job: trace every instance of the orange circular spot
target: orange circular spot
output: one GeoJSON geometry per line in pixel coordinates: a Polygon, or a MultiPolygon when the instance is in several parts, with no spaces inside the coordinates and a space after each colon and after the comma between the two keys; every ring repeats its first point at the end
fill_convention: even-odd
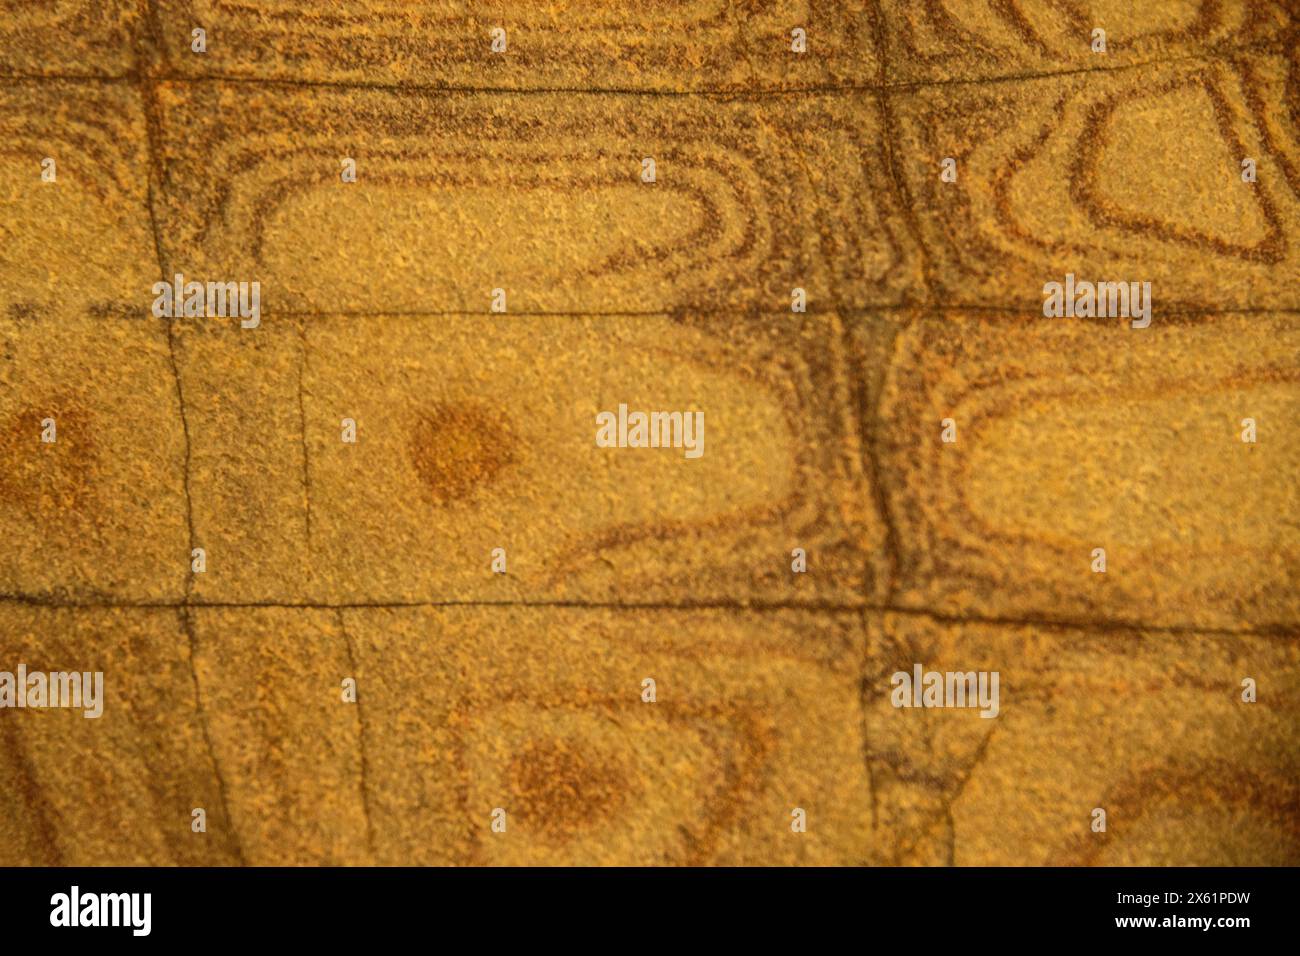
{"type": "Polygon", "coordinates": [[[496,480],[501,472],[515,461],[515,438],[505,419],[484,406],[437,404],[420,416],[410,440],[410,453],[415,470],[437,504],[445,506],[455,501],[470,498],[480,489],[496,480]]]}
{"type": "Polygon", "coordinates": [[[565,840],[614,816],[634,794],[638,787],[638,777],[624,761],[588,742],[553,738],[529,741],[512,759],[508,772],[513,811],[526,829],[556,840],[565,840]]]}
{"type": "Polygon", "coordinates": [[[96,471],[97,451],[89,436],[91,416],[79,406],[65,401],[53,401],[43,407],[29,406],[0,423],[0,503],[16,505],[26,511],[46,513],[78,510],[90,496],[96,471]],[[42,442],[42,421],[48,418],[54,419],[56,442],[42,442]]]}

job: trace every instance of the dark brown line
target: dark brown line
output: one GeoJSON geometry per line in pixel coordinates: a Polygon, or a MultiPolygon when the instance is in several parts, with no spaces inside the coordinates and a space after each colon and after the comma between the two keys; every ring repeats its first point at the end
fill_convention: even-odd
{"type": "MultiPolygon", "coordinates": [[[[156,74],[155,81],[171,84],[227,83],[234,85],[278,86],[460,95],[526,95],[549,94],[667,97],[718,97],[741,98],[785,95],[883,93],[956,85],[987,85],[1097,73],[1104,74],[1203,60],[1219,60],[1251,54],[1280,52],[1285,49],[1285,41],[1267,40],[1235,46],[1220,46],[1167,59],[1145,60],[1113,66],[1020,72],[989,77],[951,78],[884,83],[830,84],[799,87],[772,87],[754,88],[705,87],[689,89],[666,89],[623,87],[503,87],[413,83],[384,83],[336,80],[311,80],[287,77],[262,77],[215,73],[187,75],[165,68],[156,74]]],[[[0,74],[0,85],[49,82],[100,83],[135,82],[133,73],[117,75],[53,73],[49,74],[0,74]]]]}
{"type": "Polygon", "coordinates": [[[376,844],[369,799],[369,763],[366,745],[368,734],[364,706],[362,700],[364,693],[361,689],[354,642],[347,628],[343,608],[338,608],[336,614],[339,628],[344,640],[349,666],[358,685],[356,703],[358,722],[358,743],[360,766],[359,788],[366,825],[368,845],[373,861],[376,855],[376,844]]]}
{"type": "Polygon", "coordinates": [[[99,85],[120,84],[133,84],[137,81],[134,70],[119,74],[85,74],[63,73],[37,74],[0,74],[0,84],[32,84],[65,82],[70,83],[82,83],[99,85]]]}
{"type": "Polygon", "coordinates": [[[1060,617],[957,615],[917,608],[900,606],[883,606],[869,609],[889,613],[925,617],[941,624],[958,626],[967,624],[1013,627],[1036,627],[1054,630],[1093,631],[1105,634],[1131,632],[1140,632],[1165,635],[1248,636],[1300,638],[1300,622],[1278,623],[1240,629],[1205,627],[1190,625],[1154,625],[1123,618],[1092,620],[1084,618],[1060,617]]]}
{"type": "Polygon", "coordinates": [[[781,95],[877,93],[952,85],[985,85],[1097,73],[1106,74],[1205,60],[1219,60],[1246,54],[1277,52],[1285,48],[1285,41],[1280,39],[1254,42],[1235,46],[1225,45],[1166,59],[1145,60],[1111,66],[1081,67],[1056,70],[1029,71],[986,77],[910,81],[843,84],[824,84],[802,87],[708,87],[677,89],[622,87],[476,87],[448,84],[370,83],[363,81],[321,80],[217,74],[188,75],[170,74],[159,77],[167,82],[203,82],[278,85],[306,88],[366,89],[379,91],[460,94],[528,95],[547,94],[677,97],[701,96],[742,98],[781,95]]]}
{"type": "Polygon", "coordinates": [[[212,766],[213,774],[217,784],[222,813],[227,830],[228,840],[240,865],[246,866],[248,862],[244,855],[233,817],[226,784],[212,739],[197,672],[197,636],[189,603],[177,607],[189,647],[189,666],[194,692],[196,714],[212,766]]]}
{"type": "Polygon", "coordinates": [[[870,742],[870,711],[868,703],[872,688],[871,674],[867,673],[871,647],[871,634],[865,612],[859,617],[859,627],[862,632],[863,648],[862,658],[863,668],[859,681],[858,705],[861,711],[861,725],[862,757],[866,772],[871,810],[872,830],[877,831],[879,826],[879,810],[874,769],[873,751],[870,742]]]}
{"type": "MultiPolygon", "coordinates": [[[[580,310],[550,311],[518,311],[499,313],[456,310],[288,310],[262,309],[262,319],[308,319],[325,320],[348,319],[389,319],[486,318],[503,322],[516,318],[677,318],[683,316],[767,317],[793,315],[788,309],[759,309],[732,307],[706,309],[693,307],[672,309],[584,311],[580,310]]],[[[959,313],[1005,315],[1026,315],[1043,319],[1041,304],[980,305],[953,303],[894,302],[859,305],[844,305],[809,306],[804,314],[813,317],[850,317],[878,312],[929,314],[942,320],[944,313],[959,313]]],[[[1235,306],[1231,307],[1175,305],[1159,309],[1155,314],[1156,318],[1197,316],[1271,314],[1300,314],[1300,306],[1235,306]]],[[[1108,318],[1095,319],[1079,318],[1071,320],[1055,318],[1051,321],[1107,323],[1115,320],[1108,318]]],[[[125,310],[138,308],[136,304],[126,304],[117,315],[124,321],[138,321],[139,317],[126,315],[125,310]]]]}
{"type": "MultiPolygon", "coordinates": [[[[847,326],[842,337],[842,346],[851,370],[850,397],[869,488],[869,492],[875,512],[884,528],[884,546],[887,578],[882,590],[874,579],[875,563],[866,560],[864,594],[882,594],[887,604],[892,599],[902,560],[901,537],[891,511],[887,490],[882,480],[884,471],[878,431],[881,421],[881,410],[889,369],[888,365],[882,370],[875,401],[868,393],[868,374],[860,361],[849,334],[847,326]],[[872,415],[866,414],[869,407],[872,415]]],[[[889,348],[893,349],[898,333],[898,329],[891,329],[889,336],[889,348]]]]}
{"type": "Polygon", "coordinates": [[[836,614],[895,614],[927,618],[944,625],[984,625],[1006,627],[1035,627],[1053,630],[1092,631],[1104,634],[1133,632],[1162,635],[1300,638],[1300,622],[1277,622],[1256,627],[1230,628],[1184,624],[1162,625],[1131,619],[1093,619],[1066,617],[960,615],[889,603],[779,600],[713,599],[696,601],[598,602],[567,600],[505,600],[321,601],[218,601],[214,600],[166,601],[56,600],[44,595],[0,593],[0,603],[60,610],[171,610],[274,609],[297,610],[398,610],[432,608],[542,608],[628,612],[651,611],[694,612],[716,610],[762,613],[797,611],[836,614]]]}

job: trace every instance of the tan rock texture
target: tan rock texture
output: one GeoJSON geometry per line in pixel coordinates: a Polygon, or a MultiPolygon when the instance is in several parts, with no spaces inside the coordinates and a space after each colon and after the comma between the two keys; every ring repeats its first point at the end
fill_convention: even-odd
{"type": "Polygon", "coordinates": [[[1300,864],[1300,10],[1294,2],[1002,0],[607,3],[181,0],[0,2],[0,671],[103,671],[104,716],[51,708],[0,708],[0,865],[889,865],[1300,864]],[[705,412],[705,451],[598,448],[594,415],[618,408],[705,412]],[[155,318],[153,283],[185,278],[262,284],[260,325],[243,329],[238,317],[155,318]],[[895,708],[890,679],[918,664],[932,671],[999,672],[1000,710],[895,708]],[[1065,279],[1152,283],[1153,318],[1044,318],[1042,288],[1065,279]]]}

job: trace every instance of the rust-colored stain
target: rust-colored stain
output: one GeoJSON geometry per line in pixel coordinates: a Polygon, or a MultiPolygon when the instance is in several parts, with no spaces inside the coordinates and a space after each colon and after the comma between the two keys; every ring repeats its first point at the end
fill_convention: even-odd
{"type": "Polygon", "coordinates": [[[40,406],[29,406],[0,421],[0,502],[33,515],[73,515],[91,506],[99,454],[94,436],[101,433],[94,419],[76,403],[60,397],[40,406]],[[47,430],[46,422],[51,422],[54,441],[46,442],[42,437],[47,430]]]}
{"type": "Polygon", "coordinates": [[[516,439],[502,416],[485,407],[438,404],[422,413],[412,431],[410,449],[412,464],[435,504],[442,506],[464,499],[500,480],[503,471],[517,460],[516,439]]]}
{"type": "Polygon", "coordinates": [[[539,831],[554,840],[565,840],[586,829],[606,824],[610,818],[625,810],[627,804],[637,797],[643,797],[638,777],[625,758],[605,752],[593,742],[576,739],[535,739],[528,742],[512,756],[507,775],[511,782],[511,797],[521,807],[519,817],[525,827],[539,831]]]}

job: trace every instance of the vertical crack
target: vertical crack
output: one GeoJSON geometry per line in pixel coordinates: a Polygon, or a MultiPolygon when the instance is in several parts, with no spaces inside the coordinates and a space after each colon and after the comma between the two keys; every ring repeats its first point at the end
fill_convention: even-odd
{"type": "MultiPolygon", "coordinates": [[[[182,566],[185,570],[183,603],[177,608],[186,635],[189,651],[189,665],[197,716],[216,784],[220,806],[227,830],[228,842],[241,866],[248,864],[236,831],[225,779],[215,750],[197,672],[197,638],[192,613],[194,575],[190,565],[197,540],[192,491],[192,444],[182,377],[179,367],[175,319],[167,319],[166,331],[169,362],[175,390],[184,445],[183,482],[188,548],[182,566]]],[[[147,210],[161,281],[168,282],[169,269],[164,250],[156,207],[156,189],[162,189],[167,176],[159,144],[162,139],[162,117],[154,78],[147,66],[146,36],[142,35],[137,43],[134,79],[141,97],[146,123],[146,145],[149,169],[147,196],[147,210]]],[[[153,51],[166,66],[166,56],[158,13],[155,4],[150,0],[146,5],[145,18],[153,51]]]]}
{"type": "Polygon", "coordinates": [[[862,752],[868,783],[873,831],[878,830],[879,823],[877,794],[869,731],[869,700],[872,672],[870,660],[871,642],[868,617],[871,612],[862,610],[859,617],[863,635],[863,670],[859,685],[859,706],[861,710],[861,720],[862,752]]]}
{"type": "Polygon", "coordinates": [[[344,639],[350,668],[354,677],[358,677],[358,684],[356,705],[358,718],[358,737],[360,756],[360,774],[359,787],[366,824],[368,844],[373,861],[376,853],[375,834],[369,800],[369,762],[366,742],[368,735],[365,711],[362,699],[363,695],[359,685],[356,653],[353,640],[347,628],[343,610],[339,608],[336,612],[339,627],[344,639]]]}
{"type": "Polygon", "coordinates": [[[192,610],[188,605],[178,608],[186,635],[189,649],[189,662],[198,719],[217,784],[219,799],[228,834],[228,842],[241,866],[248,866],[235,826],[225,780],[217,758],[203,701],[196,663],[197,659],[197,636],[192,617],[192,610]]]}
{"type": "Polygon", "coordinates": [[[898,168],[894,151],[896,125],[891,102],[892,93],[888,83],[888,47],[885,35],[885,22],[880,0],[874,0],[872,21],[879,61],[878,81],[875,92],[882,125],[881,140],[884,147],[884,160],[898,209],[918,249],[927,306],[938,302],[929,251],[925,244],[910,192],[898,168]]]}

